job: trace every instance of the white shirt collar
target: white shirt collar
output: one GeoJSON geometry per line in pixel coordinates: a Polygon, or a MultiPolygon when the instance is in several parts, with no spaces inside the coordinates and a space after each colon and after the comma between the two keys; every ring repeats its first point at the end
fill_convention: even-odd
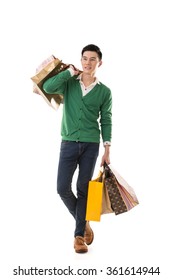
{"type": "MultiPolygon", "coordinates": [[[[89,87],[92,85],[93,86],[97,84],[100,84],[100,82],[96,76],[96,79],[95,80],[89,87]]],[[[82,79],[81,81],[82,76],[82,72],[76,79],[79,80],[83,85],[82,79]]]]}

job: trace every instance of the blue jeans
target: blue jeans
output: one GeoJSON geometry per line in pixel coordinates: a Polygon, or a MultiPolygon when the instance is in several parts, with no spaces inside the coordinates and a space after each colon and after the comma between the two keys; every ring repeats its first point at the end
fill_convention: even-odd
{"type": "Polygon", "coordinates": [[[62,140],[61,144],[58,170],[57,183],[57,191],[69,211],[75,219],[76,223],[75,231],[73,236],[84,236],[85,226],[86,222],[85,218],[86,214],[86,208],[88,188],[88,183],[91,179],[93,175],[96,162],[99,152],[99,143],[88,143],[80,142],[66,141],[62,140]],[[78,166],[77,189],[76,196],[72,190],[72,181],[74,173],[78,166]]]}

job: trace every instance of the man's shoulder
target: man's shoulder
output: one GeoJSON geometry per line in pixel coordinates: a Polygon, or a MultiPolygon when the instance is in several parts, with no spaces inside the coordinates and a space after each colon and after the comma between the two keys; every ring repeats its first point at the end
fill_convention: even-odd
{"type": "Polygon", "coordinates": [[[111,90],[108,86],[103,83],[99,81],[99,83],[98,83],[103,90],[107,92],[111,92],[111,90]]]}

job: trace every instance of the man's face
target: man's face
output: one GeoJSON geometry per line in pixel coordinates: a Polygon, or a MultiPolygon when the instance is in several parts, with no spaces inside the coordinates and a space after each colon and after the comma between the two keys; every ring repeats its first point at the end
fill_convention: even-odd
{"type": "Polygon", "coordinates": [[[83,70],[84,73],[89,74],[90,74],[90,75],[95,73],[97,69],[102,63],[99,59],[99,58],[96,52],[90,51],[85,51],[83,54],[82,59],[81,57],[81,62],[83,70]]]}

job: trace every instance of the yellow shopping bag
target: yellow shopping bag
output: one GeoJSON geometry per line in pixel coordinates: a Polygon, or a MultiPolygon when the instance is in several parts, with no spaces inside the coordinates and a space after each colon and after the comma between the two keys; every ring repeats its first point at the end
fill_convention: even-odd
{"type": "Polygon", "coordinates": [[[101,214],[102,208],[102,200],[103,186],[103,182],[99,182],[97,177],[97,179],[89,181],[88,192],[87,202],[86,215],[86,220],[89,221],[100,221],[101,214]]]}

